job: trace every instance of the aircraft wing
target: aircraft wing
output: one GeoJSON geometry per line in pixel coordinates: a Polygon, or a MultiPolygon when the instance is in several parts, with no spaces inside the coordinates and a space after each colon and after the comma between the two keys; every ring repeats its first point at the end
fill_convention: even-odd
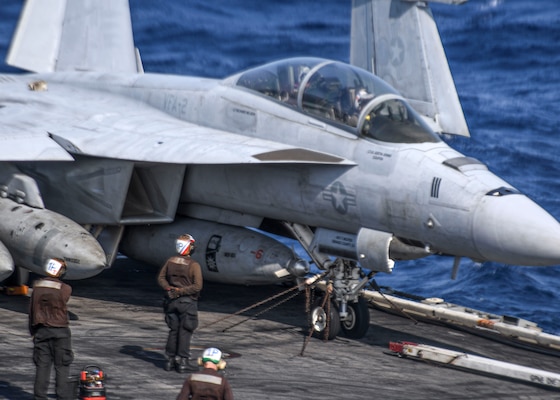
{"type": "Polygon", "coordinates": [[[110,93],[103,93],[58,83],[49,83],[48,91],[42,92],[29,91],[21,81],[3,84],[3,90],[0,94],[0,142],[0,161],[47,160],[72,160],[71,154],[77,154],[114,159],[164,163],[191,164],[272,163],[302,163],[353,164],[343,158],[319,151],[302,148],[201,126],[175,118],[144,103],[110,93]]]}
{"type": "Polygon", "coordinates": [[[28,160],[43,161],[72,161],[73,157],[63,149],[44,132],[33,132],[29,129],[17,128],[11,128],[12,135],[6,135],[0,134],[0,161],[24,161],[28,160]]]}

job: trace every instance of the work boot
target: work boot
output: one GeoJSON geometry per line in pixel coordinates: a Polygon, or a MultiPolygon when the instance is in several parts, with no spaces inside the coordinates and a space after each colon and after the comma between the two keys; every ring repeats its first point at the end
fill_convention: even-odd
{"type": "Polygon", "coordinates": [[[189,359],[187,358],[180,358],[180,360],[176,363],[175,367],[177,372],[179,373],[183,373],[187,372],[196,371],[198,370],[198,366],[194,366],[189,363],[189,359]]]}
{"type": "Polygon", "coordinates": [[[166,371],[170,371],[175,368],[176,364],[175,357],[167,357],[167,359],[164,365],[164,370],[166,371]]]}

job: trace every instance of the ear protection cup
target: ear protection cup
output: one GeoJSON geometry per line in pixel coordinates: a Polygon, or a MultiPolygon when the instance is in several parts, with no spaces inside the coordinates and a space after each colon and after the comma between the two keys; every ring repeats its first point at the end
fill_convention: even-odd
{"type": "MultiPolygon", "coordinates": [[[[218,370],[224,370],[226,367],[227,366],[227,362],[224,360],[222,359],[218,362],[217,366],[218,370]]],[[[203,366],[204,364],[202,357],[198,357],[197,362],[199,366],[203,366]]]]}
{"type": "Polygon", "coordinates": [[[217,365],[218,370],[224,370],[226,368],[227,362],[222,359],[217,365]]]}

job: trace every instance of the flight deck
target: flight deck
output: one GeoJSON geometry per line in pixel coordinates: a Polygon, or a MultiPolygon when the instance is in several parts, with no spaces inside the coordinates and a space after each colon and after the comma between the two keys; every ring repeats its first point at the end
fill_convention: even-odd
{"type": "MultiPolygon", "coordinates": [[[[421,361],[395,355],[389,348],[390,342],[412,342],[469,354],[554,373],[560,373],[560,358],[556,355],[526,350],[485,338],[448,326],[430,324],[370,308],[371,325],[364,339],[353,340],[342,337],[327,342],[307,335],[306,297],[304,292],[255,317],[260,312],[278,301],[273,301],[237,315],[233,314],[288,288],[282,287],[245,287],[206,283],[199,304],[200,327],[193,336],[193,357],[198,357],[204,348],[210,346],[219,347],[224,353],[228,364],[225,373],[232,386],[235,398],[247,400],[278,399],[435,399],[560,399],[560,391],[549,387],[500,378],[456,368],[448,368],[430,361],[421,361]]],[[[73,383],[77,385],[79,371],[87,365],[96,365],[102,368],[106,377],[105,384],[107,399],[174,399],[179,392],[186,374],[164,371],[164,348],[167,330],[161,309],[162,293],[156,282],[157,271],[154,267],[124,259],[118,259],[114,267],[93,278],[69,282],[74,289],[68,308],[72,315],[71,325],[75,358],[71,370],[73,383]]],[[[0,350],[0,399],[32,399],[35,368],[32,361],[32,342],[27,330],[28,297],[0,295],[0,350]]],[[[54,379],[48,392],[54,397],[54,379]]]]}

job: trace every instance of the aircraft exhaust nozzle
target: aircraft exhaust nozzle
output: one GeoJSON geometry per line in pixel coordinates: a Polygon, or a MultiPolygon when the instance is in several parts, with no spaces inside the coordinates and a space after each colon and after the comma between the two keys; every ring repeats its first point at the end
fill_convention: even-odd
{"type": "Polygon", "coordinates": [[[473,230],[474,243],[479,253],[487,260],[513,265],[530,266],[547,266],[560,265],[560,223],[542,208],[524,195],[514,194],[500,196],[485,196],[476,211],[474,219],[473,230]]]}
{"type": "Polygon", "coordinates": [[[10,253],[3,243],[0,242],[0,282],[8,278],[14,271],[14,262],[10,253]]]}
{"type": "Polygon", "coordinates": [[[0,198],[0,239],[8,249],[16,265],[44,276],[44,264],[48,258],[63,258],[67,264],[66,279],[84,279],[97,275],[106,267],[107,259],[104,251],[96,239],[85,229],[70,219],[47,209],[32,208],[24,204],[19,204],[5,198],[0,198]]]}

